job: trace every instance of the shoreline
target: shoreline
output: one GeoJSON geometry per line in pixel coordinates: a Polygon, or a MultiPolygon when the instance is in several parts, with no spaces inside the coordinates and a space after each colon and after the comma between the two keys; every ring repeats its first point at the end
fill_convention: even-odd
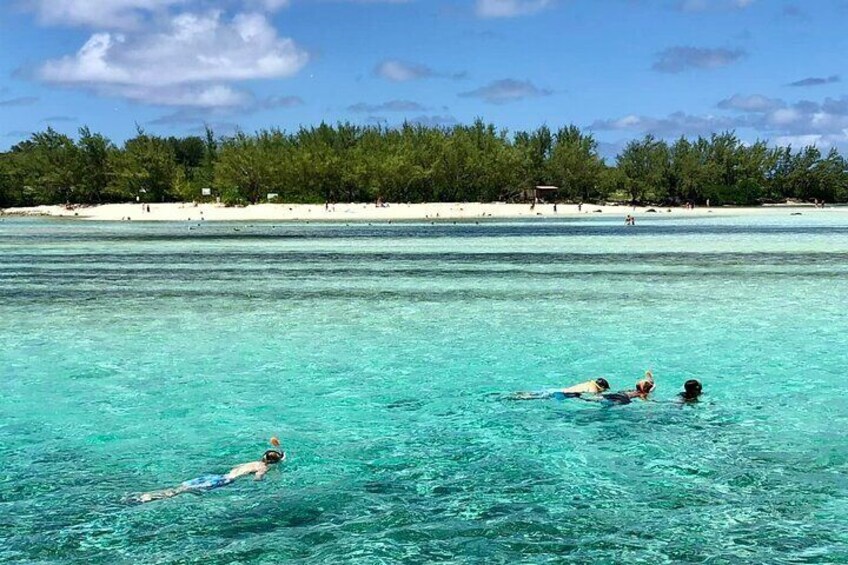
{"type": "Polygon", "coordinates": [[[611,205],[583,205],[581,210],[574,204],[558,204],[555,212],[552,204],[537,204],[532,210],[530,204],[488,203],[453,203],[389,204],[381,208],[372,203],[343,203],[329,206],[308,204],[259,204],[243,207],[227,207],[221,204],[167,203],[149,204],[128,203],[124,204],[81,205],[70,208],[58,205],[0,209],[0,217],[42,217],[63,218],[87,221],[154,221],[158,222],[203,221],[309,221],[346,222],[369,221],[419,221],[505,219],[611,217],[623,219],[629,214],[638,218],[663,217],[692,218],[716,216],[754,216],[800,214],[822,214],[848,216],[848,206],[832,207],[818,209],[808,204],[782,204],[753,207],[697,207],[693,209],[674,207],[611,205]]]}

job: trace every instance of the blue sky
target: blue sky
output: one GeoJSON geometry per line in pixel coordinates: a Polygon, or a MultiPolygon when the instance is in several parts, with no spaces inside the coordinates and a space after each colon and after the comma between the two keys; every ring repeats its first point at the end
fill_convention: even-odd
{"type": "Polygon", "coordinates": [[[512,130],[574,123],[594,133],[609,156],[626,140],[649,133],[668,138],[733,129],[745,140],[768,139],[774,143],[848,147],[848,0],[224,0],[1,0],[0,5],[0,148],[6,148],[47,125],[71,134],[85,124],[120,143],[140,126],[163,135],[197,133],[207,123],[220,133],[274,126],[286,129],[328,121],[398,124],[405,120],[444,125],[469,122],[478,117],[512,130]]]}

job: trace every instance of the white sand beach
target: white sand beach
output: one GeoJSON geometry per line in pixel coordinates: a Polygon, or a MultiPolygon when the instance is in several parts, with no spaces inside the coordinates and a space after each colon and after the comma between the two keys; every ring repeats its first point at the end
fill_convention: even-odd
{"type": "Polygon", "coordinates": [[[128,203],[87,206],[41,206],[25,208],[10,208],[0,211],[2,215],[17,216],[42,216],[107,221],[326,221],[420,221],[540,218],[604,216],[623,217],[629,214],[638,217],[671,216],[675,217],[734,216],[760,215],[821,214],[848,216],[848,207],[832,207],[818,209],[811,205],[780,205],[756,207],[697,207],[693,209],[678,207],[632,207],[623,205],[559,204],[555,210],[552,204],[540,204],[531,209],[530,204],[484,203],[439,203],[405,204],[390,203],[381,208],[372,203],[342,203],[328,206],[299,204],[261,204],[242,207],[227,207],[220,204],[164,203],[147,205],[128,203]]]}

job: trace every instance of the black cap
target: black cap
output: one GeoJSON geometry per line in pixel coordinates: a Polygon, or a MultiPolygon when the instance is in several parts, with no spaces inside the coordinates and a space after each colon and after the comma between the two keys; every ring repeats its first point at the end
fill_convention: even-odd
{"type": "Polygon", "coordinates": [[[693,379],[686,381],[684,385],[684,389],[688,392],[695,392],[700,393],[702,389],[701,383],[698,380],[693,379]]]}

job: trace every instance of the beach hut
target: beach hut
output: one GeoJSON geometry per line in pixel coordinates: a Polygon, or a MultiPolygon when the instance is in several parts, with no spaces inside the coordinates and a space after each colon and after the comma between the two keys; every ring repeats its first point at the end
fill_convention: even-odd
{"type": "Polygon", "coordinates": [[[551,202],[556,199],[557,193],[559,188],[555,186],[549,186],[539,185],[541,186],[536,186],[533,192],[533,197],[535,202],[551,202]]]}

